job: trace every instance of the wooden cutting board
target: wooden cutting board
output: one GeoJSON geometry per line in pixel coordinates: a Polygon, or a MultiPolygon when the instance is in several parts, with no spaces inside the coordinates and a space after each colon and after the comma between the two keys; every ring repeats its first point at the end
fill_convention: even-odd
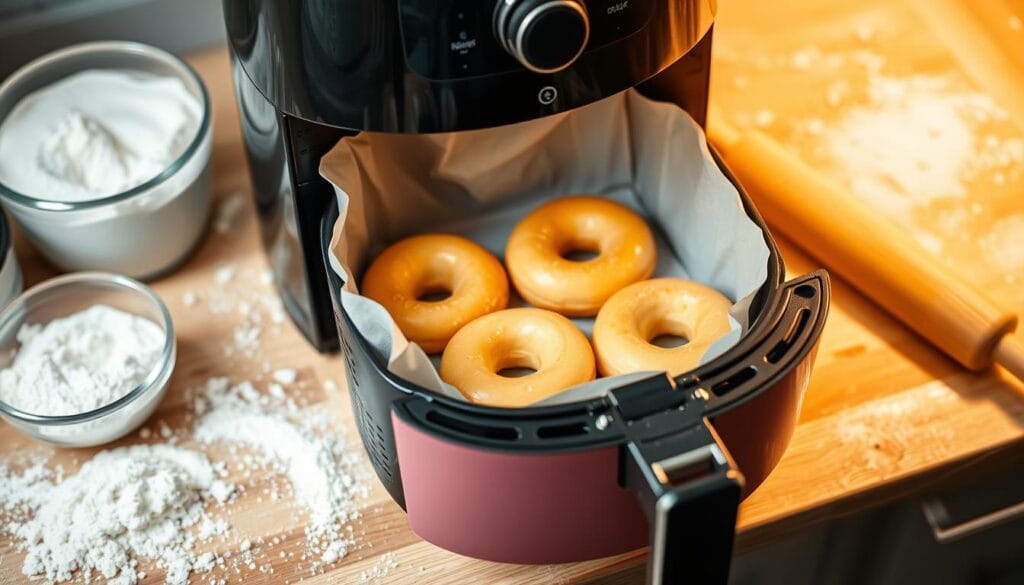
{"type": "MultiPolygon", "coordinates": [[[[916,492],[953,467],[980,456],[997,457],[1000,449],[1024,437],[1024,388],[996,373],[970,376],[840,281],[835,279],[832,312],[825,331],[801,420],[785,458],[767,482],[742,505],[738,549],[742,551],[838,515],[850,513],[916,492]]],[[[811,117],[838,124],[845,109],[857,107],[858,69],[841,67],[831,77],[807,73],[805,51],[813,44],[822,53],[858,50],[869,44],[876,53],[889,54],[894,77],[923,71],[952,76],[955,87],[985,93],[908,4],[876,1],[809,4],[795,0],[771,3],[734,0],[723,3],[717,31],[713,99],[735,123],[759,125],[812,162],[839,176],[850,176],[841,163],[823,154],[818,143],[797,130],[811,117]],[[850,87],[835,106],[829,96],[835,82],[846,80],[850,87]]],[[[253,215],[226,49],[217,48],[190,59],[209,85],[215,109],[214,176],[218,201],[245,194],[246,209],[226,234],[213,229],[194,258],[175,273],[153,284],[172,310],[179,337],[179,357],[171,391],[148,425],[183,426],[187,417],[186,391],[215,375],[254,380],[279,367],[296,368],[305,391],[338,416],[353,442],[357,440],[340,358],[317,356],[288,323],[265,331],[256,355],[225,357],[223,350],[244,318],[236,312],[212,313],[201,300],[213,290],[240,296],[270,293],[260,276],[266,268],[253,215]],[[216,284],[215,272],[226,266],[234,266],[237,276],[227,285],[216,284]],[[338,393],[323,390],[328,379],[342,386],[338,393]],[[193,307],[184,301],[190,292],[201,299],[193,307]]],[[[257,501],[258,485],[233,506],[229,518],[236,532],[252,539],[281,536],[283,542],[257,557],[257,564],[273,566],[273,574],[250,571],[220,575],[236,582],[272,583],[302,580],[318,583],[632,583],[642,575],[643,551],[585,563],[553,566],[516,566],[472,560],[438,549],[412,535],[402,512],[373,479],[356,528],[357,548],[327,572],[317,575],[280,552],[302,552],[302,528],[292,517],[288,501],[257,501]]],[[[937,261],[948,262],[988,288],[996,299],[1024,311],[1024,242],[1010,248],[992,243],[1013,243],[1012,230],[995,231],[1005,219],[1024,212],[1020,177],[995,185],[991,173],[978,184],[966,181],[965,194],[952,201],[930,199],[927,204],[879,209],[933,243],[937,261]]],[[[72,470],[95,450],[55,450],[24,438],[0,423],[0,456],[41,452],[72,470]]],[[[21,556],[11,541],[0,539],[0,585],[21,582],[21,556]]],[[[17,252],[29,285],[54,274],[20,238],[17,252]]],[[[790,272],[799,274],[819,267],[784,240],[781,245],[790,272]]],[[[1021,136],[1008,122],[991,126],[1002,140],[1021,136]]],[[[162,583],[162,573],[151,570],[145,582],[162,583]]]]}

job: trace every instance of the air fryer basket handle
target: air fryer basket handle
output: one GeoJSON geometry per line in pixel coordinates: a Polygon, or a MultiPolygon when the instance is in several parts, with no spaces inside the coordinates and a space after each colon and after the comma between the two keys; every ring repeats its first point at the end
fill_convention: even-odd
{"type": "Polygon", "coordinates": [[[613,390],[612,397],[625,424],[628,438],[622,454],[622,483],[636,495],[646,513],[650,527],[650,553],[647,582],[651,585],[673,585],[681,583],[698,583],[702,585],[727,585],[738,509],[743,489],[743,478],[713,428],[704,416],[704,401],[674,387],[666,375],[649,379],[643,388],[632,387],[627,394],[613,390]]]}

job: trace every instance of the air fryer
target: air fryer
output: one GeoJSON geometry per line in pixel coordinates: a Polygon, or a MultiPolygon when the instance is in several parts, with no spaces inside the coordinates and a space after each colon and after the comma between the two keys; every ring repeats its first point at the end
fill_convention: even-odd
{"type": "Polygon", "coordinates": [[[747,215],[762,228],[769,252],[768,279],[749,306],[750,327],[735,346],[709,363],[675,378],[657,374],[586,402],[509,410],[470,404],[431,392],[392,374],[340,305],[340,279],[324,264],[337,214],[334,190],[318,173],[320,158],[344,138],[364,131],[407,133],[452,132],[511,124],[571,110],[634,87],[649,98],[675,103],[702,124],[706,115],[714,0],[307,0],[224,0],[243,131],[263,238],[279,291],[290,316],[320,351],[341,347],[361,438],[379,479],[407,513],[412,530],[428,541],[467,556],[513,563],[556,563],[586,560],[650,546],[649,583],[726,583],[739,501],[759,485],[780,459],[794,429],[828,307],[828,277],[820,271],[784,283],[785,269],[775,243],[752,205],[739,188],[747,215]]]}

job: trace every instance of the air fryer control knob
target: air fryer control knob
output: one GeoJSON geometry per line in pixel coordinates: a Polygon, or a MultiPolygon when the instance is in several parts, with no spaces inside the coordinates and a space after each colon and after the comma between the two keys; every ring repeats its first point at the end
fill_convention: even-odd
{"type": "Polygon", "coordinates": [[[495,10],[494,23],[496,37],[506,50],[528,69],[540,73],[553,73],[569,67],[583,51],[588,41],[590,29],[586,7],[580,0],[499,0],[495,10]]]}

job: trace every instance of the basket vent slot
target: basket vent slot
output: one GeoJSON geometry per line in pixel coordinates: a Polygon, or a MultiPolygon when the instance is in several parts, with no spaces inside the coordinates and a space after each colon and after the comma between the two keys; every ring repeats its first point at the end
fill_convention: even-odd
{"type": "Polygon", "coordinates": [[[537,431],[537,436],[542,439],[562,438],[587,434],[590,430],[586,422],[581,421],[566,424],[541,427],[537,431]]]}
{"type": "Polygon", "coordinates": [[[517,429],[511,427],[493,426],[486,426],[453,417],[435,410],[432,410],[426,414],[426,420],[432,423],[461,433],[488,439],[507,441],[513,441],[519,439],[519,433],[517,429]]]}
{"type": "Polygon", "coordinates": [[[711,391],[718,396],[722,396],[729,393],[754,378],[757,374],[758,370],[753,366],[747,366],[725,379],[712,386],[711,391]]]}
{"type": "Polygon", "coordinates": [[[809,321],[811,315],[811,311],[807,309],[802,309],[783,339],[776,344],[766,355],[765,359],[768,363],[775,364],[782,360],[788,353],[793,346],[796,340],[809,321]]]}
{"type": "Polygon", "coordinates": [[[393,479],[392,464],[386,448],[385,434],[383,428],[377,424],[363,402],[358,392],[352,392],[358,403],[358,413],[357,421],[368,454],[372,463],[379,473],[389,480],[393,479]]]}

